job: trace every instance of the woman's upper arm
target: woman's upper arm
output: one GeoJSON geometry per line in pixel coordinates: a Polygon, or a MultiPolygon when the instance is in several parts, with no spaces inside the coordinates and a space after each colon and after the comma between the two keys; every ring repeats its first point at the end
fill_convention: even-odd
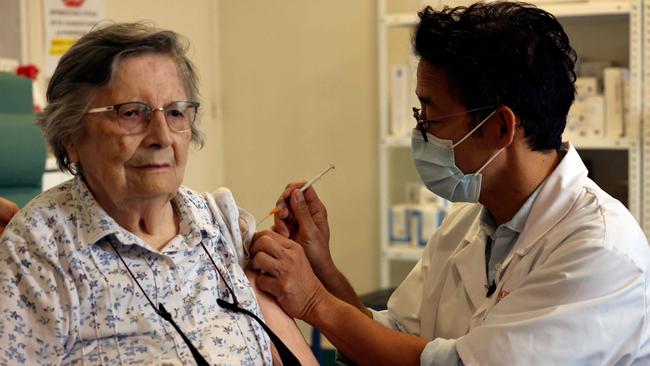
{"type": "Polygon", "coordinates": [[[264,317],[266,323],[273,331],[285,344],[299,360],[301,364],[305,366],[312,365],[319,365],[311,350],[302,335],[293,318],[289,317],[271,295],[258,290],[255,284],[258,273],[247,268],[246,274],[254,289],[256,297],[264,317]]]}

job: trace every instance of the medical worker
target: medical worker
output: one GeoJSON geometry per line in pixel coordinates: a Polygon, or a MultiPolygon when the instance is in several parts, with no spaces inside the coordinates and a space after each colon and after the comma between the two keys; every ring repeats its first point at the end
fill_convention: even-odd
{"type": "Polygon", "coordinates": [[[575,147],[560,140],[575,93],[575,53],[563,28],[551,14],[524,3],[494,2],[436,11],[428,7],[421,11],[413,42],[419,61],[416,92],[421,104],[414,112],[418,124],[412,133],[412,158],[424,184],[434,193],[453,202],[467,202],[452,212],[428,243],[419,262],[390,298],[387,311],[378,312],[367,310],[332,261],[328,248],[329,234],[326,210],[312,188],[301,194],[300,183],[290,184],[279,199],[290,198],[291,220],[287,208],[276,215],[275,230],[259,233],[252,247],[254,268],[262,271],[256,285],[275,296],[286,312],[320,329],[341,353],[356,364],[380,365],[650,365],[650,337],[648,333],[650,252],[646,237],[626,208],[591,181],[575,147]]]}

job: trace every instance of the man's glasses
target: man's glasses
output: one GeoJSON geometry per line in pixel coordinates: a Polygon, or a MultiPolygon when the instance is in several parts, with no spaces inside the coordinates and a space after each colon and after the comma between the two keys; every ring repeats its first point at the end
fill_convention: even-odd
{"type": "MultiPolygon", "coordinates": [[[[277,335],[256,315],[247,309],[240,307],[234,291],[228,284],[202,241],[200,244],[210,260],[214,270],[222,280],[232,298],[232,303],[219,298],[217,298],[217,304],[222,308],[227,309],[236,313],[240,313],[251,317],[264,329],[276,348],[281,359],[283,365],[289,366],[300,365],[299,361],[277,335]]],[[[115,247],[110,239],[109,243],[127,270],[130,275],[142,292],[152,308],[160,317],[169,322],[181,337],[190,350],[198,366],[209,366],[209,364],[177,324],[170,313],[165,308],[161,302],[157,308],[142,287],[139,282],[115,247]]]]}
{"type": "Polygon", "coordinates": [[[195,120],[200,103],[191,101],[176,101],[169,103],[166,107],[153,108],[145,103],[134,101],[103,107],[93,108],[88,111],[87,114],[100,113],[114,111],[116,120],[120,127],[126,132],[132,134],[140,133],[146,130],[152,117],[152,112],[159,111],[163,112],[166,122],[170,129],[176,132],[181,132],[190,130],[195,120]]]}
{"type": "Polygon", "coordinates": [[[412,108],[413,112],[413,116],[415,119],[417,124],[416,128],[420,131],[425,142],[428,142],[427,132],[430,123],[437,122],[448,118],[466,114],[483,110],[494,109],[493,105],[484,107],[476,108],[457,113],[450,114],[441,116],[431,119],[423,119],[421,115],[421,109],[414,107],[412,108]]]}

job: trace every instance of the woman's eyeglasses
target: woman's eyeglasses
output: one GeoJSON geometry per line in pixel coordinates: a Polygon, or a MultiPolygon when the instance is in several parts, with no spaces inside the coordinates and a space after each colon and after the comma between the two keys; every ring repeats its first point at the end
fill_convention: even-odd
{"type": "Polygon", "coordinates": [[[144,102],[134,101],[104,107],[92,108],[86,113],[90,114],[108,112],[112,111],[115,112],[115,120],[124,131],[131,134],[141,133],[147,129],[153,112],[158,111],[163,112],[166,121],[169,128],[176,132],[183,132],[191,129],[196,117],[200,103],[191,101],[175,101],[170,103],[164,107],[153,108],[144,102]]]}

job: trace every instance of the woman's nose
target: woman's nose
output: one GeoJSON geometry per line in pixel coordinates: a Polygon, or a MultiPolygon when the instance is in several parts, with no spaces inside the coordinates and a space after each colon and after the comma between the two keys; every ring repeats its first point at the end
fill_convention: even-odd
{"type": "Polygon", "coordinates": [[[147,146],[155,146],[166,147],[172,144],[172,132],[167,123],[165,116],[165,112],[163,108],[152,109],[148,126],[146,141],[147,146]]]}

